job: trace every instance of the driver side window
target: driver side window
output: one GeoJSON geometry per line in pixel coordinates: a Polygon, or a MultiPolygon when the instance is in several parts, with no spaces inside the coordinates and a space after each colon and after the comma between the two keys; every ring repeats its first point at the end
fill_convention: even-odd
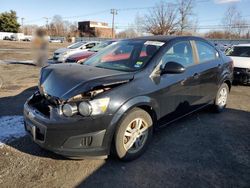
{"type": "Polygon", "coordinates": [[[164,63],[171,62],[175,62],[180,64],[186,67],[193,65],[194,63],[192,49],[191,45],[189,41],[185,41],[181,42],[178,42],[174,44],[173,45],[163,56],[162,60],[164,63]]]}

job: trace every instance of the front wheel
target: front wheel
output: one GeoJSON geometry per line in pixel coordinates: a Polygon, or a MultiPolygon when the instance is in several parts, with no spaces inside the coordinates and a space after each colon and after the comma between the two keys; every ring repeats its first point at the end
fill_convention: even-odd
{"type": "Polygon", "coordinates": [[[125,161],[129,161],[135,159],[141,155],[146,149],[151,139],[153,131],[152,128],[152,124],[153,124],[151,116],[145,111],[139,108],[136,108],[132,110],[123,118],[116,131],[114,139],[115,151],[116,154],[118,158],[125,161]]]}
{"type": "Polygon", "coordinates": [[[226,106],[228,98],[229,90],[229,88],[227,84],[225,83],[223,83],[219,89],[217,93],[214,105],[215,109],[216,112],[220,112],[223,111],[226,106]]]}

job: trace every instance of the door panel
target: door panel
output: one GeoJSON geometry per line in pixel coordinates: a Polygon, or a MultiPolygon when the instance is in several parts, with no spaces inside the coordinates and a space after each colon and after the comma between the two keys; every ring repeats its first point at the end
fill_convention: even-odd
{"type": "Polygon", "coordinates": [[[160,80],[158,87],[161,88],[157,92],[156,96],[160,106],[161,112],[161,119],[160,123],[164,124],[168,121],[175,119],[193,110],[198,107],[196,102],[199,101],[201,97],[200,92],[200,80],[197,67],[194,63],[192,49],[191,45],[189,41],[179,42],[180,43],[173,44],[173,47],[167,50],[165,55],[163,55],[162,62],[171,62],[169,61],[176,62],[182,64],[186,69],[184,73],[178,74],[167,74],[161,75],[160,80]]]}
{"type": "Polygon", "coordinates": [[[215,98],[218,88],[217,83],[218,85],[218,76],[220,68],[220,67],[222,63],[219,57],[219,54],[214,47],[207,43],[202,41],[196,41],[196,46],[198,57],[199,65],[198,65],[200,72],[200,90],[202,97],[200,103],[205,104],[211,101],[215,98]]]}

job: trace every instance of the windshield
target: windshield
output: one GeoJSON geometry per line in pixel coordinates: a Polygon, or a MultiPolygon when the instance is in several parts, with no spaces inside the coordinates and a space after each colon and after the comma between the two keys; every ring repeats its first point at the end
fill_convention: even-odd
{"type": "Polygon", "coordinates": [[[106,42],[102,42],[89,50],[89,51],[96,52],[97,52],[102,49],[113,43],[115,41],[104,41],[106,42]]]}
{"type": "Polygon", "coordinates": [[[153,55],[154,56],[159,49],[164,43],[163,42],[153,41],[133,41],[129,40],[127,41],[122,41],[112,44],[95,55],[86,60],[84,64],[87,65],[103,68],[116,70],[125,71],[129,72],[138,70],[142,68],[150,59],[153,55]]]}
{"type": "Polygon", "coordinates": [[[80,47],[87,42],[78,42],[74,44],[73,44],[67,48],[71,49],[75,49],[80,47]]]}
{"type": "Polygon", "coordinates": [[[232,56],[245,57],[250,57],[250,47],[244,46],[236,46],[231,48],[226,52],[227,57],[228,56],[232,56]]]}

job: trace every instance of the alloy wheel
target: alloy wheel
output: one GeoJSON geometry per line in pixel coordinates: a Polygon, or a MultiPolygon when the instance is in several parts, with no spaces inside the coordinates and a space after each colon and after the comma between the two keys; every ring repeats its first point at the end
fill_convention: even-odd
{"type": "Polygon", "coordinates": [[[135,153],[139,151],[144,145],[147,139],[148,133],[148,125],[145,120],[144,120],[141,118],[137,118],[135,119],[129,123],[125,131],[123,139],[123,145],[125,149],[128,153],[135,153]]]}
{"type": "Polygon", "coordinates": [[[227,98],[228,94],[227,90],[224,86],[223,89],[222,87],[219,93],[218,101],[217,101],[219,106],[221,107],[225,106],[227,102],[227,98]]]}

